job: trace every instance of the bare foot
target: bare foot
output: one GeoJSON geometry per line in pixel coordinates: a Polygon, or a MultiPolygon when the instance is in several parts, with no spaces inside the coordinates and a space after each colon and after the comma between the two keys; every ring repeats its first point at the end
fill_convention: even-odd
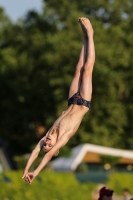
{"type": "Polygon", "coordinates": [[[87,33],[85,28],[83,24],[82,23],[81,18],[78,19],[78,20],[81,26],[82,30],[84,36],[87,36],[87,33]]]}
{"type": "Polygon", "coordinates": [[[87,34],[89,36],[93,35],[94,32],[91,24],[88,18],[82,17],[77,20],[80,22],[84,35],[85,34],[87,34]]]}

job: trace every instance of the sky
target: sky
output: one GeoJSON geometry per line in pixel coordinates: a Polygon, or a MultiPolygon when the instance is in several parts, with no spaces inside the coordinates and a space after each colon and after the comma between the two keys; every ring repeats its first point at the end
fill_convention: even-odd
{"type": "Polygon", "coordinates": [[[23,18],[29,10],[33,10],[33,9],[37,11],[41,11],[42,4],[43,0],[0,0],[0,7],[3,7],[6,14],[13,22],[15,22],[19,19],[17,18],[23,18]]]}

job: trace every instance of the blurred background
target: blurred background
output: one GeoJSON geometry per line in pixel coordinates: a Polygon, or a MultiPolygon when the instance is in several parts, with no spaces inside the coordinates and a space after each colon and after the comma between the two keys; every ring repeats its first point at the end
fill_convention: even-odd
{"type": "MultiPolygon", "coordinates": [[[[108,170],[106,179],[102,179],[96,180],[97,176],[94,172],[94,180],[87,179],[84,184],[77,177],[78,172],[81,176],[89,173],[90,165],[83,161],[77,169],[73,172],[56,172],[49,163],[30,188],[26,184],[21,178],[23,170],[29,154],[37,143],[45,134],[51,126],[56,118],[67,108],[67,100],[69,88],[78,58],[82,42],[82,32],[77,20],[81,15],[89,18],[94,29],[94,36],[96,52],[96,60],[93,75],[93,92],[91,108],[89,112],[85,117],[77,133],[61,151],[58,157],[70,157],[72,149],[81,144],[89,143],[95,145],[117,149],[132,153],[133,143],[133,61],[132,57],[133,53],[133,0],[98,0],[92,1],[72,0],[26,0],[22,1],[12,0],[10,2],[6,0],[0,2],[0,107],[0,184],[3,189],[0,195],[0,200],[36,199],[55,199],[63,200],[72,199],[92,199],[92,194],[98,184],[107,184],[113,188],[118,196],[123,196],[123,188],[127,188],[131,189],[133,178],[132,171],[133,158],[124,163],[123,172],[118,169],[119,159],[112,155],[106,155],[106,159],[99,156],[100,160],[94,165],[95,171],[108,170]],[[104,169],[105,164],[110,164],[109,168],[104,169]],[[61,191],[60,185],[65,185],[61,191]]],[[[42,152],[33,168],[38,164],[43,155],[42,152]]]]}

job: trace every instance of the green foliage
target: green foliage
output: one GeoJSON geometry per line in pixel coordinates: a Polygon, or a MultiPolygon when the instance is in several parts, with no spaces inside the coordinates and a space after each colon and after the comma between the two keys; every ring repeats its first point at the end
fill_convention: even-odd
{"type": "Polygon", "coordinates": [[[88,167],[86,163],[80,163],[76,169],[76,171],[74,172],[79,173],[87,173],[88,171],[88,167]]]}
{"type": "Polygon", "coordinates": [[[69,150],[74,146],[80,143],[91,143],[126,149],[131,149],[133,142],[133,94],[133,70],[131,66],[133,66],[133,61],[132,57],[133,51],[132,45],[133,37],[133,27],[132,25],[133,17],[132,13],[133,7],[132,1],[127,0],[117,1],[91,1],[69,1],[58,1],[53,0],[44,2],[42,13],[38,13],[34,11],[28,12],[26,17],[14,25],[5,14],[3,9],[0,9],[0,21],[1,25],[0,36],[0,43],[1,47],[0,56],[0,78],[1,100],[0,111],[1,115],[0,126],[0,136],[8,141],[12,151],[15,155],[30,152],[31,146],[37,142],[42,135],[38,135],[36,128],[39,125],[43,126],[45,130],[43,134],[50,128],[54,121],[67,106],[67,100],[69,88],[79,54],[82,41],[81,29],[77,21],[79,16],[86,16],[91,20],[95,33],[96,61],[93,76],[93,92],[91,108],[89,112],[85,117],[76,135],[68,142],[68,153],[65,149],[63,154],[68,154],[69,150]]]}
{"type": "MultiPolygon", "coordinates": [[[[8,172],[10,171],[0,174],[0,186],[2,189],[0,193],[0,199],[6,199],[15,200],[20,199],[20,200],[24,199],[26,200],[31,199],[36,200],[37,198],[47,200],[47,199],[56,200],[54,199],[63,200],[74,200],[81,199],[85,200],[87,199],[91,200],[92,198],[91,199],[92,192],[96,189],[97,185],[97,184],[92,183],[88,183],[82,184],[77,181],[73,173],[58,173],[46,171],[42,171],[36,178],[31,185],[28,185],[22,178],[21,180],[22,172],[23,171],[16,171],[8,172]]],[[[120,195],[120,197],[123,193],[123,189],[128,188],[131,192],[132,190],[133,175],[129,174],[114,173],[109,176],[108,181],[104,184],[114,190],[114,194],[116,195],[120,195]]]]}
{"type": "Polygon", "coordinates": [[[14,160],[16,164],[17,169],[19,170],[23,170],[25,167],[27,162],[27,158],[24,156],[14,156],[14,160]]]}
{"type": "Polygon", "coordinates": [[[133,175],[127,173],[123,174],[119,173],[113,173],[115,174],[111,174],[109,177],[109,179],[107,183],[107,184],[109,187],[114,189],[115,193],[120,195],[123,194],[123,189],[126,188],[128,188],[131,192],[132,190],[132,185],[133,179],[133,175]]]}
{"type": "Polygon", "coordinates": [[[111,165],[112,166],[114,166],[119,163],[120,157],[118,157],[107,155],[101,155],[99,156],[103,164],[106,164],[107,163],[111,165]]]}
{"type": "Polygon", "coordinates": [[[81,199],[86,200],[87,197],[87,199],[91,199],[91,192],[92,190],[95,186],[95,184],[81,184],[75,179],[73,174],[69,173],[62,173],[46,172],[42,172],[34,181],[31,185],[28,185],[22,178],[21,180],[22,172],[20,171],[18,172],[7,172],[3,175],[1,173],[0,178],[0,186],[2,189],[0,193],[0,199],[4,199],[8,198],[11,200],[20,200],[24,199],[27,200],[31,199],[35,200],[37,199],[41,199],[48,200],[46,199],[55,200],[55,199],[62,200],[74,200],[81,199]],[[9,180],[10,178],[10,182],[7,182],[3,181],[3,176],[7,176],[9,180]]]}

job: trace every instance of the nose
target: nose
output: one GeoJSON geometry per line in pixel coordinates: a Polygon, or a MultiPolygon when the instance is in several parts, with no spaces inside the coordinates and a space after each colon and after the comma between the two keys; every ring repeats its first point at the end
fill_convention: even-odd
{"type": "Polygon", "coordinates": [[[50,141],[46,139],[45,143],[48,144],[49,144],[50,141]]]}

